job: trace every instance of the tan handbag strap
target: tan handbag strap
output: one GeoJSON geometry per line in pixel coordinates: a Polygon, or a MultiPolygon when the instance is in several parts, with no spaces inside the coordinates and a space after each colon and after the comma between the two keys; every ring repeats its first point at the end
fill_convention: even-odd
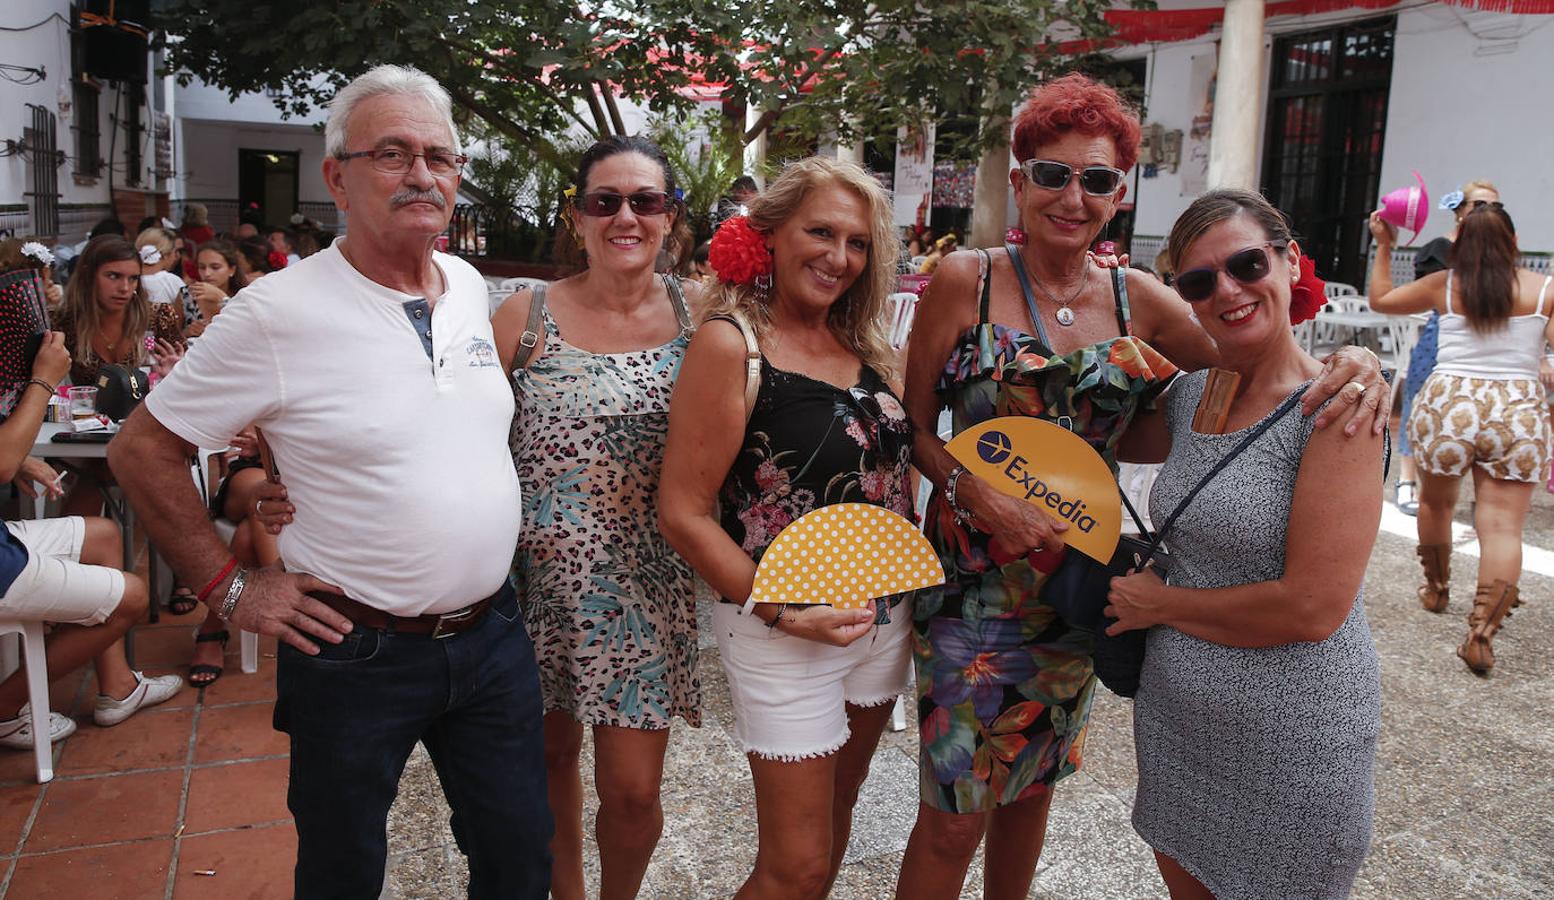
{"type": "Polygon", "coordinates": [[[513,364],[515,370],[525,368],[542,338],[542,321],[547,284],[534,285],[531,291],[531,301],[525,328],[520,337],[513,364]]]}
{"type": "Polygon", "coordinates": [[[745,418],[747,423],[753,413],[761,382],[761,354],[754,330],[744,318],[736,314],[723,314],[710,317],[708,321],[720,319],[732,323],[740,332],[746,346],[746,380],[744,396],[745,408],[745,418]]]}

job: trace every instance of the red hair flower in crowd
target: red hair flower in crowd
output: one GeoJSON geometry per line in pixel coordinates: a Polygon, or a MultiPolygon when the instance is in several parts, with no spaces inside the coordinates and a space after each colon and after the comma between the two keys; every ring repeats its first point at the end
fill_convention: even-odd
{"type": "Polygon", "coordinates": [[[271,251],[267,256],[267,261],[273,270],[278,271],[286,267],[288,262],[287,255],[278,251],[271,251]]]}
{"type": "Polygon", "coordinates": [[[1326,302],[1325,283],[1316,273],[1314,263],[1308,255],[1300,254],[1298,258],[1299,278],[1292,290],[1289,317],[1292,325],[1299,324],[1315,317],[1326,302]]]}
{"type": "Polygon", "coordinates": [[[750,224],[748,217],[734,216],[724,221],[712,237],[709,249],[708,261],[721,282],[740,285],[754,284],[758,277],[769,274],[773,267],[773,261],[762,234],[750,224]]]}

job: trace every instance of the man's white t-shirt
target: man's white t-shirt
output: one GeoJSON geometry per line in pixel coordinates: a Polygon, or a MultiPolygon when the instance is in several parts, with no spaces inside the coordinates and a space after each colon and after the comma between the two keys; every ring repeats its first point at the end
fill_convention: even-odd
{"type": "Polygon", "coordinates": [[[474,267],[456,257],[433,253],[448,290],[434,305],[375,283],[353,268],[335,245],[259,280],[238,293],[146,401],[147,411],[169,430],[200,447],[220,448],[251,422],[263,428],[296,514],[278,540],[287,571],[310,574],[342,588],[349,597],[399,616],[451,612],[491,595],[507,576],[520,527],[520,489],[507,444],[515,400],[494,348],[485,283],[474,267]]]}

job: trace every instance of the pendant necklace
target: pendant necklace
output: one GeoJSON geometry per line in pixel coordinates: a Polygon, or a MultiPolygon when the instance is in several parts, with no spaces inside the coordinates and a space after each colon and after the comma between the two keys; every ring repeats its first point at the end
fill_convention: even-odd
{"type": "Polygon", "coordinates": [[[1054,316],[1059,324],[1066,327],[1071,326],[1077,318],[1070,306],[1078,297],[1088,283],[1089,268],[1087,264],[1079,284],[1071,295],[1065,300],[1058,300],[1038,279],[1032,279],[1037,287],[1047,299],[1059,307],[1054,316]]]}

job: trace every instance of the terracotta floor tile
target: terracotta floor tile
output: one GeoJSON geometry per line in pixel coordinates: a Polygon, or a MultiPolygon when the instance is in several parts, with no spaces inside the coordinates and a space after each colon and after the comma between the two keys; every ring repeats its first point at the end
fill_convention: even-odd
{"type": "Polygon", "coordinates": [[[174,831],[183,779],[182,771],[136,773],[89,779],[56,781],[49,785],[38,817],[28,837],[24,852],[36,852],[124,840],[170,836],[174,831]]]}
{"type": "MultiPolygon", "coordinates": [[[[31,750],[22,750],[0,749],[0,785],[36,785],[36,771],[31,750]]],[[[54,756],[56,767],[61,755],[61,748],[73,737],[63,742],[59,742],[54,745],[54,756]]]]}
{"type": "MultiPolygon", "coordinates": [[[[286,804],[289,764],[288,758],[199,768],[192,773],[184,821],[186,836],[214,830],[288,819],[292,816],[286,804]]],[[[5,796],[0,793],[0,804],[5,796]]]]}
{"type": "Polygon", "coordinates": [[[22,828],[30,814],[42,786],[34,784],[0,788],[0,854],[8,854],[16,851],[22,828]]]}
{"type": "Polygon", "coordinates": [[[194,714],[193,709],[164,709],[156,707],[138,713],[116,726],[105,729],[92,724],[89,716],[83,716],[74,735],[61,755],[58,771],[60,775],[73,775],[128,771],[181,765],[186,761],[194,714]]]}
{"type": "Polygon", "coordinates": [[[21,857],[18,861],[10,887],[10,896],[41,900],[52,898],[68,900],[124,898],[130,900],[163,896],[172,849],[172,840],[158,840],[21,857]]]}
{"type": "Polygon", "coordinates": [[[182,843],[174,891],[174,900],[196,900],[202,898],[257,900],[292,897],[296,839],[294,827],[288,824],[263,828],[221,832],[185,838],[182,843]],[[215,871],[215,876],[198,876],[198,871],[215,871]]]}
{"type": "Polygon", "coordinates": [[[248,705],[207,708],[202,712],[195,753],[195,762],[207,762],[282,754],[289,752],[289,740],[287,736],[274,730],[272,725],[273,703],[260,703],[248,705]]]}
{"type": "Polygon", "coordinates": [[[258,672],[246,674],[241,671],[239,656],[235,653],[225,658],[225,671],[217,681],[205,689],[203,702],[208,707],[227,703],[266,700],[272,701],[276,698],[275,682],[276,658],[260,656],[258,672]]]}

